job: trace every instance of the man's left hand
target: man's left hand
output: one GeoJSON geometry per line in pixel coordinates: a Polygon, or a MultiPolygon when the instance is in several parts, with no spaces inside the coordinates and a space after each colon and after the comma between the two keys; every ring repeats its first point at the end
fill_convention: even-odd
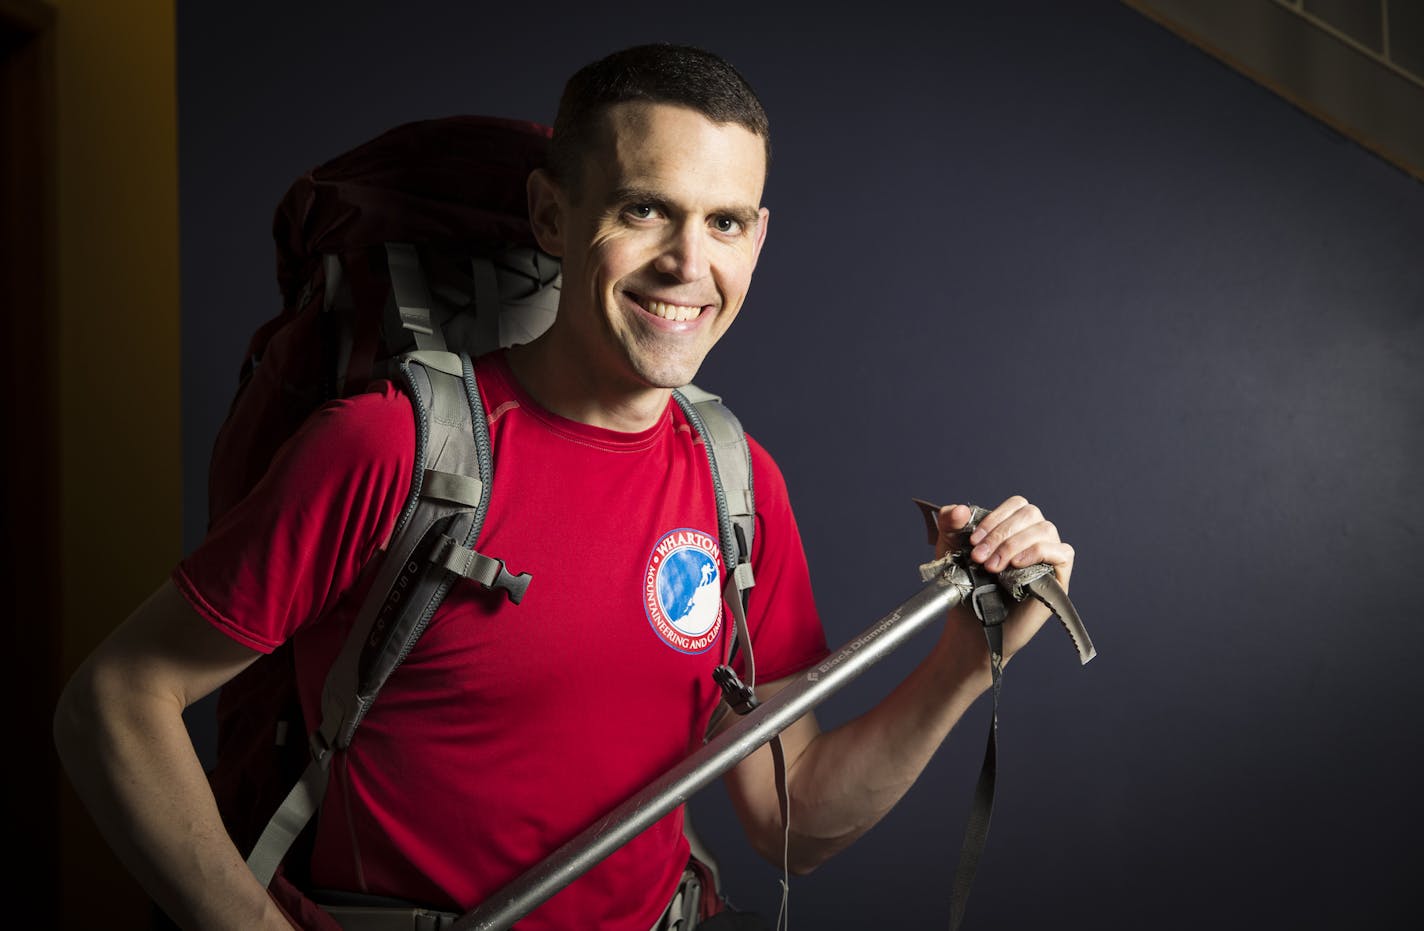
{"type": "MultiPolygon", "coordinates": [[[[1052,566],[1059,583],[1067,592],[1075,554],[1072,546],[1060,538],[1057,527],[1043,515],[1039,508],[1016,494],[1000,504],[981,519],[970,537],[971,547],[970,558],[991,572],[1043,563],[1052,566]]],[[[1027,598],[1013,609],[1004,625],[1004,657],[1005,661],[1031,639],[1051,615],[1049,609],[1033,598],[1027,598]]],[[[972,512],[966,504],[943,506],[937,516],[939,535],[935,557],[940,558],[949,552],[953,536],[969,523],[972,512]]]]}

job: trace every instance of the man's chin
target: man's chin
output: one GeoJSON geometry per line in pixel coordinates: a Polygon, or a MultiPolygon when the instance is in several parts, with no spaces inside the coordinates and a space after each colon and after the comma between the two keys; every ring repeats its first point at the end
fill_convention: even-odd
{"type": "Polygon", "coordinates": [[[694,371],[685,376],[664,375],[660,377],[644,379],[645,384],[652,389],[676,389],[684,387],[695,379],[696,372],[694,371]]]}
{"type": "Polygon", "coordinates": [[[651,388],[672,389],[683,387],[694,380],[702,362],[702,357],[696,359],[658,360],[634,360],[634,368],[643,382],[651,388]]]}

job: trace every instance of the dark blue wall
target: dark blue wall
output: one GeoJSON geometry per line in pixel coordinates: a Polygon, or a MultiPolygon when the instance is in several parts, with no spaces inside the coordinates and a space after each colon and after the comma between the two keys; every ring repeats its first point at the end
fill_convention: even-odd
{"type": "MultiPolygon", "coordinates": [[[[1039,502],[1081,554],[1072,589],[1101,654],[1080,669],[1062,632],[1049,628],[1008,670],[1001,714],[999,802],[969,913],[970,928],[1390,928],[1418,901],[1422,681],[1424,647],[1414,583],[1424,508],[1413,480],[1424,418],[1424,186],[1117,2],[879,3],[798,14],[767,4],[543,4],[514,13],[473,4],[264,3],[215,8],[179,4],[186,541],[202,535],[206,459],[250,331],[278,309],[269,226],[276,201],[299,172],[401,121],[466,111],[549,121],[566,73],[613,48],[646,40],[692,41],[722,52],[762,93],[774,126],[770,236],[745,313],[698,378],[721,393],[783,465],[801,521],[830,640],[838,646],[915,589],[924,547],[911,496],[992,503],[1019,491],[1039,502]]],[[[988,708],[981,703],[888,820],[818,873],[790,884],[796,928],[947,926],[949,883],[982,751],[988,708]]],[[[736,901],[775,914],[779,876],[740,842],[719,787],[693,800],[701,828],[722,856],[736,901]]],[[[823,725],[841,722],[884,695],[930,642],[926,634],[820,707],[823,725]]]]}

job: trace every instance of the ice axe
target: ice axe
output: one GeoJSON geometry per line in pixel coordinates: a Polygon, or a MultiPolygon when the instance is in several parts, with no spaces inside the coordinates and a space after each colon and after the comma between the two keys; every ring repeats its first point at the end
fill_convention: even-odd
{"type": "MultiPolygon", "coordinates": [[[[990,639],[996,709],[1003,646],[995,644],[1003,618],[992,619],[996,597],[988,585],[1017,601],[1030,595],[1043,601],[1062,618],[1073,637],[1083,664],[1096,654],[1083,625],[1048,565],[1003,571],[997,577],[968,560],[968,534],[987,511],[971,506],[972,518],[945,555],[920,567],[923,587],[820,663],[802,672],[768,700],[754,707],[683,760],[450,925],[450,931],[503,931],[752,753],[801,717],[961,602],[972,605],[990,639]]],[[[997,726],[997,710],[956,879],[951,925],[957,928],[987,826],[992,800],[994,737],[997,726]]],[[[931,543],[937,542],[936,506],[915,498],[931,527],[931,543]]]]}

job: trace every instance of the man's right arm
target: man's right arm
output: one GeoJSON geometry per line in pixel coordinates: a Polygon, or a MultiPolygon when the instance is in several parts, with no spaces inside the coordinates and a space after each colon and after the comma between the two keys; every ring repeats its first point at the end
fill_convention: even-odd
{"type": "Polygon", "coordinates": [[[170,581],[157,590],[81,664],[62,692],[54,718],[54,735],[59,755],[73,785],[113,850],[168,916],[184,928],[289,929],[291,925],[249,869],[225,831],[211,790],[182,716],[187,707],[223,685],[261,655],[216,630],[192,608],[170,581]]]}

